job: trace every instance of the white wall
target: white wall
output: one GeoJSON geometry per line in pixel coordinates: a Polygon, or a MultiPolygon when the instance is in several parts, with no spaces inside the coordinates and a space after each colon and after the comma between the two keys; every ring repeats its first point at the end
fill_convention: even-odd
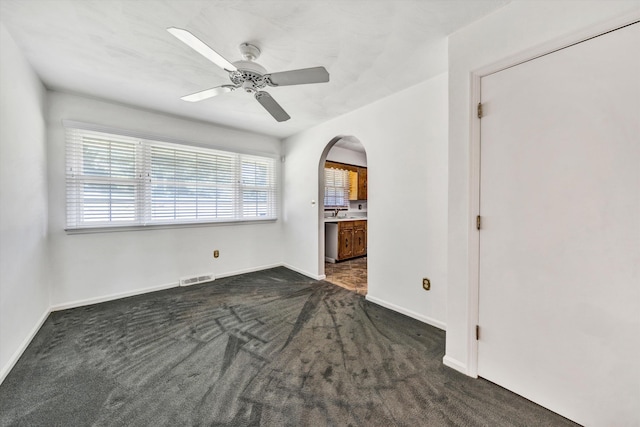
{"type": "Polygon", "coordinates": [[[45,125],[45,89],[21,53],[4,25],[0,24],[0,279],[0,383],[18,358],[48,313],[49,303],[49,278],[47,272],[47,199],[45,125]]]}
{"type": "Polygon", "coordinates": [[[146,111],[95,99],[57,92],[49,92],[48,141],[49,185],[49,222],[52,274],[52,303],[54,307],[136,293],[163,285],[175,285],[181,277],[212,271],[217,277],[277,265],[282,262],[281,221],[255,224],[220,225],[210,226],[83,234],[65,234],[65,136],[61,120],[66,119],[126,130],[234,150],[280,156],[281,143],[278,139],[146,111]],[[215,249],[220,250],[220,258],[214,260],[211,253],[215,249]]]}
{"type": "Polygon", "coordinates": [[[591,26],[600,26],[607,21],[631,14],[640,16],[640,1],[600,1],[540,0],[536,1],[515,1],[485,18],[470,25],[449,37],[449,156],[448,273],[449,283],[447,303],[447,330],[445,363],[465,373],[476,376],[473,346],[474,340],[473,336],[474,308],[470,298],[470,265],[473,261],[469,255],[473,245],[477,245],[475,225],[476,208],[470,205],[472,192],[470,186],[472,178],[470,174],[471,155],[470,146],[470,130],[474,119],[470,84],[472,72],[510,57],[522,54],[527,50],[582,31],[591,26]]]}
{"type": "Polygon", "coordinates": [[[333,146],[327,155],[326,160],[353,165],[357,166],[366,167],[367,163],[366,153],[359,152],[341,147],[333,146]]]}
{"type": "Polygon", "coordinates": [[[296,135],[285,140],[284,148],[286,156],[284,193],[285,197],[285,262],[294,268],[319,276],[325,253],[319,251],[319,233],[322,226],[319,191],[319,171],[321,156],[328,143],[336,136],[353,135],[366,149],[368,173],[368,298],[443,328],[446,316],[447,158],[447,76],[443,74],[423,83],[296,135]],[[432,280],[432,290],[426,293],[421,286],[423,276],[432,280]]]}

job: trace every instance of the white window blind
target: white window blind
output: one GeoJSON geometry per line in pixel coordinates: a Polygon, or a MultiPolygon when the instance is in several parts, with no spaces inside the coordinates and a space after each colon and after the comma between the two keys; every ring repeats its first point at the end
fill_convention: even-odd
{"type": "Polygon", "coordinates": [[[341,208],[349,206],[349,187],[350,183],[349,178],[349,171],[340,169],[325,168],[325,185],[324,206],[332,208],[341,208]]]}
{"type": "Polygon", "coordinates": [[[71,229],[235,221],[270,220],[277,218],[276,161],[272,158],[236,153],[73,128],[67,128],[66,158],[67,166],[66,184],[67,192],[67,229],[71,229]]]}

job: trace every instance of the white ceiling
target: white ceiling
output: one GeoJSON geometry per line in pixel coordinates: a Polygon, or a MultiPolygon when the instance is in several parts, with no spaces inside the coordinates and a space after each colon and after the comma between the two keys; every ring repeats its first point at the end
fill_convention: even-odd
{"type": "Polygon", "coordinates": [[[508,0],[209,0],[0,0],[0,18],[48,88],[85,94],[144,108],[280,137],[285,137],[353,110],[446,71],[447,65],[447,35],[506,4],[508,0]],[[253,43],[263,51],[257,62],[271,72],[319,66],[325,66],[330,74],[330,83],[272,88],[266,89],[292,117],[288,122],[278,123],[247,93],[236,91],[197,103],[180,101],[181,96],[230,82],[226,73],[177,40],[165,30],[171,25],[191,31],[230,61],[241,60],[237,46],[243,42],[253,43]]]}
{"type": "Polygon", "coordinates": [[[351,136],[345,136],[336,142],[333,147],[338,147],[362,153],[366,153],[365,149],[361,142],[355,137],[351,136]]]}

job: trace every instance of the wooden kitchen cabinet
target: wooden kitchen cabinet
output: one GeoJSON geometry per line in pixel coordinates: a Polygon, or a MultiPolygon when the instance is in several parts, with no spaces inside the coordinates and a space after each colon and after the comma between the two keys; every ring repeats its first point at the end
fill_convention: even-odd
{"type": "Polygon", "coordinates": [[[349,200],[367,200],[367,168],[363,167],[345,164],[336,162],[326,161],[324,167],[329,168],[340,169],[349,171],[351,176],[350,179],[351,187],[349,200]]]}
{"type": "Polygon", "coordinates": [[[367,221],[354,221],[353,232],[353,255],[354,257],[366,255],[367,251],[367,221]]]}
{"type": "Polygon", "coordinates": [[[355,220],[353,221],[341,221],[336,224],[328,224],[325,235],[326,239],[325,247],[327,250],[326,256],[331,262],[343,260],[366,255],[367,251],[367,221],[363,220],[355,220]],[[334,228],[337,224],[337,237],[335,234],[334,228]],[[331,240],[337,238],[337,244],[331,240]],[[334,251],[337,245],[337,255],[334,251]]]}
{"type": "Polygon", "coordinates": [[[367,167],[358,167],[358,200],[367,200],[367,167]]]}
{"type": "Polygon", "coordinates": [[[358,173],[353,171],[349,171],[349,199],[350,201],[354,201],[359,200],[358,197],[359,197],[358,190],[358,182],[359,184],[358,177],[358,173]]]}
{"type": "Polygon", "coordinates": [[[334,222],[325,222],[325,260],[332,263],[356,257],[367,255],[367,220],[358,220],[346,221],[342,220],[334,222]]]}
{"type": "Polygon", "coordinates": [[[353,257],[354,255],[353,249],[354,231],[354,221],[347,221],[343,222],[338,222],[338,260],[341,260],[353,257]]]}

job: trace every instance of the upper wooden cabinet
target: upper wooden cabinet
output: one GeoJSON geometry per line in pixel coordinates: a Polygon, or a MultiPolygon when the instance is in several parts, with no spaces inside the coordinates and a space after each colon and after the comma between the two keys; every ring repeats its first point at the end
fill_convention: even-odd
{"type": "Polygon", "coordinates": [[[359,177],[358,173],[353,171],[349,171],[349,185],[350,183],[349,192],[349,200],[358,200],[359,191],[358,182],[359,177]]]}
{"type": "Polygon", "coordinates": [[[367,167],[358,167],[358,200],[367,200],[367,167]]]}
{"type": "Polygon", "coordinates": [[[324,166],[327,168],[332,168],[346,170],[350,171],[350,182],[351,186],[350,189],[349,200],[367,200],[367,168],[363,167],[345,164],[336,162],[326,161],[324,166]]]}

